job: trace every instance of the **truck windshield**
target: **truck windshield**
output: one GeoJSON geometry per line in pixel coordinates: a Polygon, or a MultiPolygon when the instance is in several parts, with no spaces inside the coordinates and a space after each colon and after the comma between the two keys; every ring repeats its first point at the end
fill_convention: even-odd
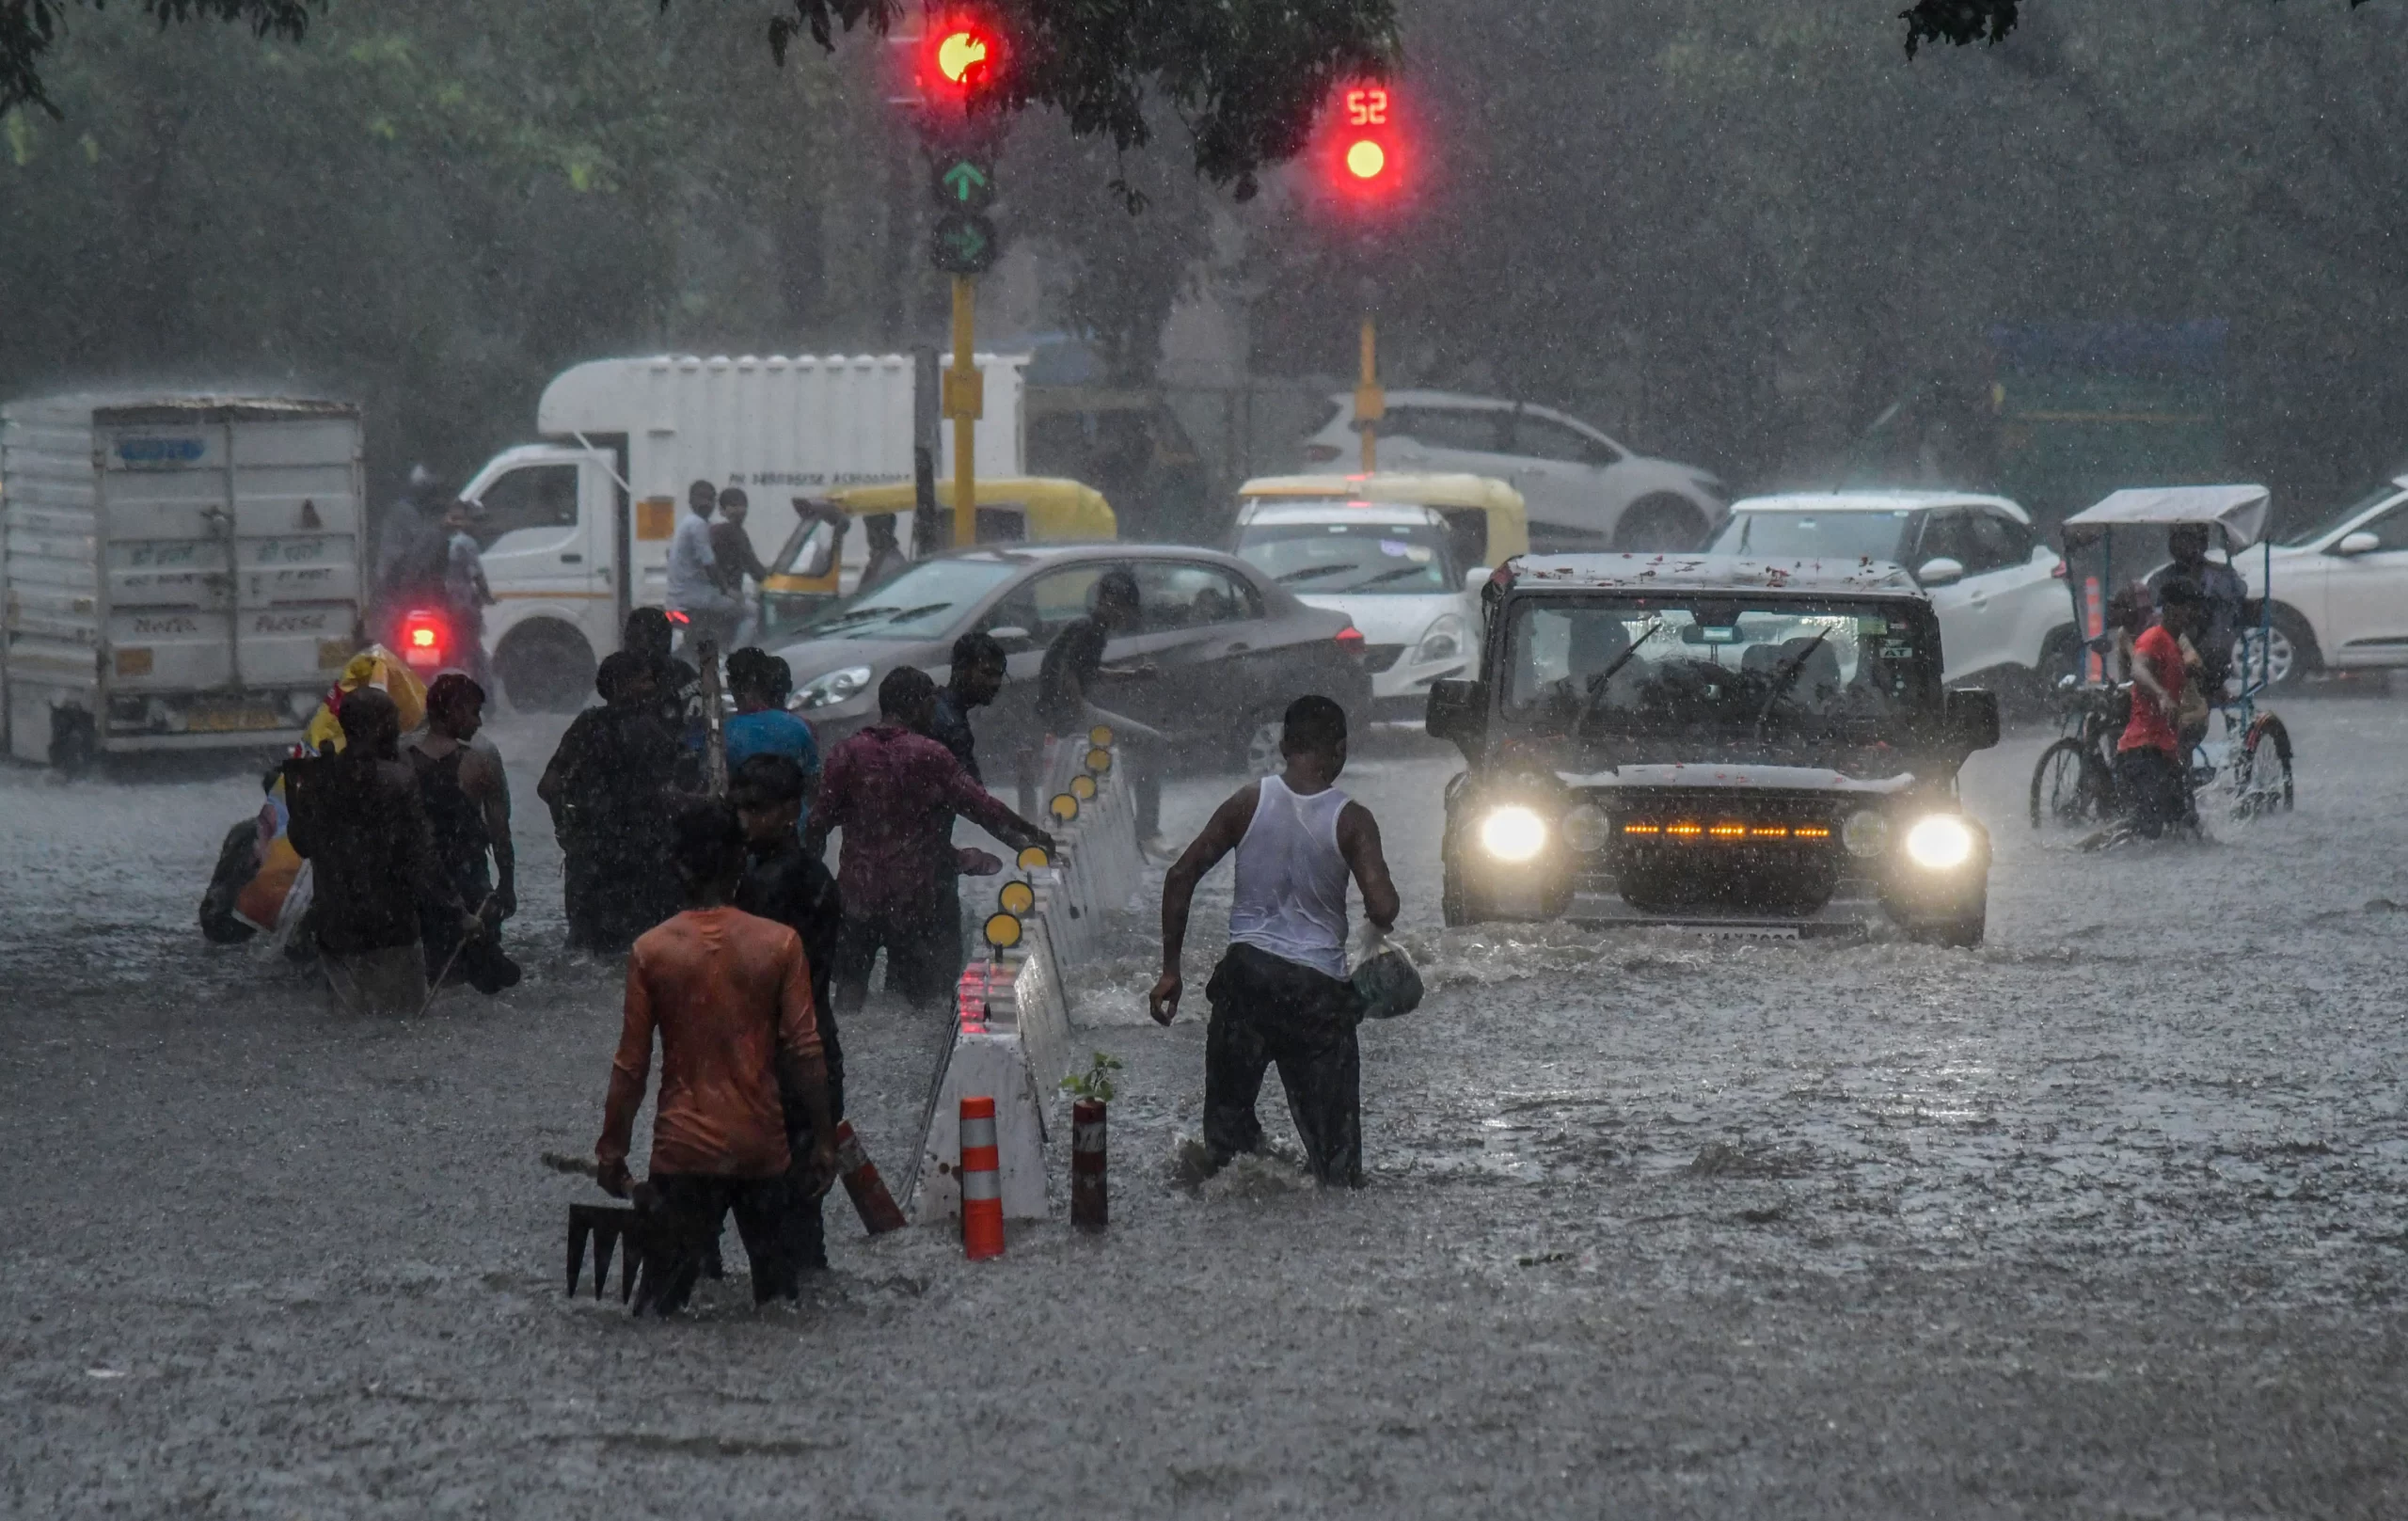
{"type": "Polygon", "coordinates": [[[1754,559],[1834,559],[1889,561],[1899,559],[1911,514],[1902,510],[1823,512],[1742,510],[1737,511],[1711,547],[1711,552],[1745,556],[1754,559]]]}
{"type": "Polygon", "coordinates": [[[1502,704],[1509,725],[1535,737],[1791,740],[1842,735],[1859,741],[1877,737],[1881,727],[1937,706],[1940,689],[1936,626],[1893,605],[1843,602],[1751,603],[1741,597],[1526,598],[1511,612],[1504,660],[1502,704]]]}
{"type": "Polygon", "coordinates": [[[986,594],[1016,573],[1017,566],[997,561],[941,559],[920,563],[877,588],[838,604],[801,626],[795,637],[800,640],[827,639],[910,640],[934,638],[946,632],[986,594]]]}
{"type": "Polygon", "coordinates": [[[1451,566],[1446,530],[1428,525],[1340,521],[1256,524],[1242,529],[1235,553],[1298,594],[1428,594],[1459,591],[1460,576],[1451,566]]]}

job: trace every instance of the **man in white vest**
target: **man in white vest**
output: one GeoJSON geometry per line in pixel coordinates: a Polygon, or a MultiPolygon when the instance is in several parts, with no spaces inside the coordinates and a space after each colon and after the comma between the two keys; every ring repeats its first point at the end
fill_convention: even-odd
{"type": "Polygon", "coordinates": [[[1287,707],[1283,734],[1284,773],[1246,785],[1224,802],[1166,876],[1163,906],[1163,972],[1149,1001],[1154,1020],[1168,1025],[1181,995],[1180,959],[1194,893],[1202,877],[1234,848],[1237,854],[1228,948],[1205,990],[1212,1010],[1207,1038],[1204,1137],[1210,1167],[1217,1169],[1236,1154],[1259,1149],[1262,1135],[1255,1106],[1264,1072],[1275,1062],[1312,1174],[1323,1184],[1361,1185],[1357,999],[1346,977],[1348,877],[1361,891],[1365,915],[1382,932],[1391,929],[1400,909],[1374,816],[1333,785],[1348,759],[1344,709],[1327,697],[1307,695],[1287,707]]]}

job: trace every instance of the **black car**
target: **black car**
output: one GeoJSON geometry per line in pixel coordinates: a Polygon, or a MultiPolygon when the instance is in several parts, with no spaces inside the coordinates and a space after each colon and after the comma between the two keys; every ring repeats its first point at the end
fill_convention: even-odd
{"type": "Polygon", "coordinates": [[[1998,705],[1991,692],[1943,689],[1940,629],[1929,600],[1899,566],[1872,561],[1765,562],[1719,555],[1522,557],[1501,568],[1483,594],[1487,623],[1481,679],[1434,685],[1426,727],[1463,749],[1470,767],[1447,791],[1443,894],[1446,921],[1569,919],[1592,924],[1671,923],[1781,936],[1865,927],[1883,917],[1913,938],[1960,945],[1979,943],[1986,928],[1988,833],[1961,808],[1956,778],[1967,756],[1998,741],[1998,705]]]}
{"type": "Polygon", "coordinates": [[[944,680],[957,637],[974,628],[990,632],[1008,652],[1008,683],[993,707],[978,717],[983,748],[1011,749],[1043,732],[1034,713],[1038,668],[1053,639],[1087,611],[1094,583],[1107,569],[1126,568],[1139,584],[1143,624],[1107,645],[1108,664],[1152,664],[1150,679],[1107,680],[1094,701],[1173,736],[1183,760],[1276,768],[1277,723],[1287,703],[1308,692],[1331,696],[1358,717],[1369,709],[1370,680],[1360,665],[1361,636],[1343,614],[1309,608],[1244,562],[1228,554],[1185,547],[1087,544],[978,547],[920,561],[892,580],[820,613],[778,650],[796,677],[792,707],[811,721],[824,750],[877,719],[877,687],[890,670],[908,664],[944,680]]]}

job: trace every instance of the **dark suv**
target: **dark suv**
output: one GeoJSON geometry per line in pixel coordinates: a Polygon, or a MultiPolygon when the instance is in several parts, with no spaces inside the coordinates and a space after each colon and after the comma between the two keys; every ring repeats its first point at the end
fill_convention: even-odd
{"type": "Polygon", "coordinates": [[[1864,927],[1883,916],[1915,938],[1967,946],[1984,937],[1989,837],[1958,803],[1956,776],[1968,755],[1998,742],[1998,708],[1991,692],[1943,689],[1940,632],[1930,602],[1901,567],[1877,562],[1762,562],[1720,556],[1599,555],[1518,558],[1500,568],[1485,590],[1482,678],[1434,686],[1426,718],[1430,734],[1457,743],[1470,765],[1447,790],[1443,858],[1446,922],[1565,919],[1596,924],[1673,923],[1775,935],[1864,927]]]}

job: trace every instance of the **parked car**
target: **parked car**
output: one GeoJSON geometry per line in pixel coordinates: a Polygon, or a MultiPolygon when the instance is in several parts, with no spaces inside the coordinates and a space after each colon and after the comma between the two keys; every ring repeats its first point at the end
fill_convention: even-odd
{"type": "Polygon", "coordinates": [[[1370,714],[1377,721],[1421,722],[1432,682],[1465,675],[1478,662],[1478,602],[1456,561],[1448,521],[1431,507],[1339,498],[1314,501],[1250,501],[1241,508],[1234,552],[1307,605],[1345,614],[1365,638],[1363,666],[1371,682],[1370,714]]]}
{"type": "MultiPolygon", "coordinates": [[[[2236,558],[2253,598],[2265,595],[2267,561],[2271,557],[2274,593],[2267,659],[2270,683],[2278,689],[2318,670],[2366,670],[2408,667],[2408,474],[2390,479],[2273,545],[2269,555],[2251,548],[2236,558]]],[[[2237,664],[2254,676],[2258,669],[2257,631],[2253,628],[2240,642],[2237,664]]]]}
{"type": "Polygon", "coordinates": [[[977,726],[998,753],[997,776],[1008,774],[1001,756],[1043,733],[1034,712],[1038,670],[1053,639],[1088,610],[1091,588],[1107,569],[1125,566],[1138,580],[1144,625],[1107,644],[1107,662],[1153,664],[1155,677],[1112,682],[1098,703],[1170,734],[1185,758],[1275,766],[1281,713],[1291,699],[1313,691],[1331,696],[1358,720],[1368,713],[1370,690],[1360,658],[1364,639],[1343,614],[1307,606],[1259,570],[1234,556],[1199,548],[1094,544],[977,548],[924,560],[874,590],[832,608],[796,631],[796,641],[778,650],[796,678],[792,707],[811,721],[824,749],[876,720],[878,685],[895,667],[910,665],[944,679],[957,637],[982,628],[1003,642],[1008,657],[1006,688],[977,726]]]}
{"type": "Polygon", "coordinates": [[[2078,643],[2060,558],[2039,537],[2024,509],[2004,498],[1933,491],[1849,491],[1767,496],[1740,499],[1713,547],[1714,552],[1766,561],[1798,559],[1893,562],[1908,568],[1938,614],[1945,660],[1943,679],[1954,685],[1980,676],[2038,684],[2070,669],[2078,643]]]}
{"type": "MultiPolygon", "coordinates": [[[[1506,480],[1520,492],[1528,504],[1532,551],[1550,554],[1603,550],[1682,550],[1701,547],[1724,520],[1726,491],[1711,473],[1694,467],[1637,454],[1585,422],[1549,408],[1487,397],[1436,391],[1391,390],[1378,432],[1378,463],[1383,470],[1464,472],[1506,480]]],[[[1360,458],[1352,395],[1339,394],[1329,420],[1304,442],[1304,458],[1310,467],[1347,467],[1360,458]]]]}

